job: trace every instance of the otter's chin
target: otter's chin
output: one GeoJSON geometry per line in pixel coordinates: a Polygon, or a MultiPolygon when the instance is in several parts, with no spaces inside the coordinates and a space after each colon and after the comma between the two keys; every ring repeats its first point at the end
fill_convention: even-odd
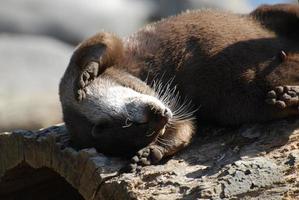
{"type": "Polygon", "coordinates": [[[131,156],[139,150],[145,147],[156,140],[159,135],[163,134],[165,130],[165,126],[159,127],[159,131],[157,126],[153,126],[153,123],[149,122],[150,123],[136,124],[134,123],[129,126],[125,127],[121,126],[111,126],[107,127],[100,124],[93,127],[92,131],[92,135],[95,139],[96,149],[100,152],[108,155],[117,156],[131,156]]]}

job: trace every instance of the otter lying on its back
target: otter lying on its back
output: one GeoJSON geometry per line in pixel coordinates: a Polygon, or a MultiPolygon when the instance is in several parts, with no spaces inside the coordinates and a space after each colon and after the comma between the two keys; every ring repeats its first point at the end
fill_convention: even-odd
{"type": "Polygon", "coordinates": [[[151,24],[123,40],[110,33],[100,33],[82,42],[76,50],[60,83],[60,95],[66,127],[70,131],[73,143],[80,147],[94,146],[101,152],[117,155],[134,153],[141,149],[132,161],[144,165],[158,162],[162,157],[171,155],[188,145],[195,131],[195,116],[199,121],[210,121],[224,125],[237,125],[242,123],[261,122],[299,114],[298,110],[299,76],[299,5],[280,4],[272,6],[262,6],[246,16],[211,10],[192,11],[151,24]]]}

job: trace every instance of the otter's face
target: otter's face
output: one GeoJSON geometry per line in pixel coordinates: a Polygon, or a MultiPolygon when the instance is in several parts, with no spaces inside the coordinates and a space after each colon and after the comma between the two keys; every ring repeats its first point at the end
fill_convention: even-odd
{"type": "Polygon", "coordinates": [[[82,101],[75,100],[74,88],[69,86],[75,86],[76,79],[72,71],[68,71],[62,80],[60,87],[60,93],[62,105],[64,112],[64,118],[67,125],[75,137],[84,138],[83,144],[91,144],[100,151],[104,153],[119,155],[122,154],[126,155],[133,153],[158,139],[158,137],[162,135],[167,131],[173,130],[177,121],[192,120],[194,111],[190,111],[191,105],[189,101],[180,102],[180,97],[176,91],[176,87],[172,88],[170,82],[164,84],[160,83],[149,86],[144,82],[121,69],[112,66],[106,69],[94,79],[84,88],[86,95],[82,101]],[[83,122],[73,119],[72,114],[69,110],[75,111],[77,115],[87,122],[83,122]],[[87,130],[80,128],[84,125],[79,123],[85,123],[87,130]]]}
{"type": "Polygon", "coordinates": [[[92,132],[93,137],[99,138],[103,141],[103,137],[111,140],[113,138],[124,138],[125,134],[135,135],[142,137],[144,142],[144,137],[147,136],[149,140],[153,140],[156,136],[163,134],[168,123],[171,121],[173,114],[169,106],[162,102],[153,90],[143,82],[137,78],[123,71],[117,70],[119,69],[108,68],[105,72],[95,79],[91,84],[86,87],[86,97],[83,101],[78,102],[76,106],[82,114],[88,118],[95,126],[92,132]]]}

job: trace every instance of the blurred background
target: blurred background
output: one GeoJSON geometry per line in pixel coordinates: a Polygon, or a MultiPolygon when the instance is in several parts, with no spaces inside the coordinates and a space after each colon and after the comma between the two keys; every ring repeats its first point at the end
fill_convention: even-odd
{"type": "Polygon", "coordinates": [[[16,129],[36,129],[62,122],[62,118],[58,94],[58,86],[60,78],[63,74],[73,50],[76,45],[85,38],[103,30],[113,32],[124,37],[137,30],[145,24],[167,16],[179,13],[187,9],[210,8],[219,8],[238,13],[248,13],[260,4],[267,3],[272,4],[289,2],[298,4],[297,0],[180,0],[0,0],[0,132],[16,129]]]}

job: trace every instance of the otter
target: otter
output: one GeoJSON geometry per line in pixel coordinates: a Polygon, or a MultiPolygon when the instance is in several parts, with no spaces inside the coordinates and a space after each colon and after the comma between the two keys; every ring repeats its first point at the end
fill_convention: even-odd
{"type": "Polygon", "coordinates": [[[186,12],[150,24],[128,37],[121,39],[114,34],[105,32],[99,33],[84,41],[76,48],[59,86],[59,91],[65,124],[71,135],[72,144],[81,148],[93,146],[99,151],[111,155],[133,155],[132,164],[147,165],[159,162],[163,157],[170,156],[187,146],[190,142],[198,124],[208,122],[225,126],[232,126],[248,123],[263,122],[298,115],[299,95],[299,5],[278,4],[276,5],[262,5],[248,15],[241,15],[223,11],[207,9],[186,12]]]}

